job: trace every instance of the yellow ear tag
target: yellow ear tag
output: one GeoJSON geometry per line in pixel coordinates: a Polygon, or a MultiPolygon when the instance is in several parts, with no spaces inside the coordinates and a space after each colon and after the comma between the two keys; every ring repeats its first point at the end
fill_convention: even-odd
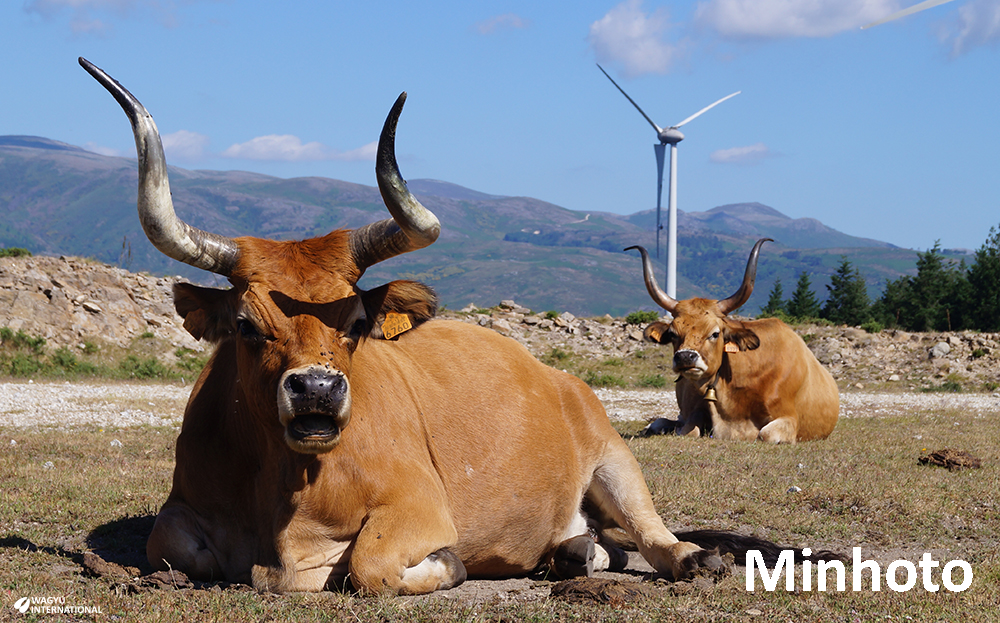
{"type": "Polygon", "coordinates": [[[727,342],[724,347],[724,351],[727,353],[739,353],[739,348],[736,344],[731,342],[727,342]]]}
{"type": "Polygon", "coordinates": [[[406,331],[411,329],[413,326],[408,315],[392,312],[387,313],[382,326],[382,332],[385,339],[391,339],[406,331]]]}

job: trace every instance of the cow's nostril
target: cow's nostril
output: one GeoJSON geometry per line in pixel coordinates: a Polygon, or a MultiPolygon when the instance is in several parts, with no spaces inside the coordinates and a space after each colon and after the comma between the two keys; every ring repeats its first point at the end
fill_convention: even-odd
{"type": "Polygon", "coordinates": [[[307,392],[306,384],[301,375],[290,375],[286,378],[285,385],[286,390],[291,394],[301,396],[307,392]]]}

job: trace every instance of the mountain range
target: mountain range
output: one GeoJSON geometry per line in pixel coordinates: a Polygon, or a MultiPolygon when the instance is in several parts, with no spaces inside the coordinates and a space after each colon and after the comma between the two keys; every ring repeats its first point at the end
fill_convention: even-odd
{"type": "MultiPolygon", "coordinates": [[[[442,234],[434,245],[371,267],[360,284],[365,289],[396,278],[415,279],[433,286],[447,307],[490,306],[508,298],[535,310],[559,310],[581,315],[621,314],[655,307],[645,291],[638,253],[621,251],[637,243],[655,253],[655,211],[623,215],[606,212],[578,212],[533,198],[490,195],[439,180],[409,180],[409,189],[442,221],[442,234]]],[[[177,274],[201,283],[224,285],[226,280],[178,263],[157,252],[145,238],[136,215],[136,159],[102,156],[59,141],[29,136],[0,136],[0,247],[23,247],[36,254],[81,256],[151,274],[177,274]]],[[[808,272],[819,300],[825,299],[829,277],[845,255],[864,275],[874,296],[887,280],[915,270],[916,252],[872,239],[850,236],[809,218],[793,219],[759,202],[719,206],[706,212],[678,212],[678,296],[728,297],[740,283],[750,247],[761,236],[775,239],[761,252],[756,290],[744,311],[755,313],[778,278],[789,296],[801,271],[808,272]]],[[[317,177],[285,179],[239,171],[197,171],[169,167],[174,204],[179,217],[196,227],[229,236],[253,235],[278,239],[296,239],[324,234],[335,228],[354,228],[388,216],[376,187],[317,177]]]]}

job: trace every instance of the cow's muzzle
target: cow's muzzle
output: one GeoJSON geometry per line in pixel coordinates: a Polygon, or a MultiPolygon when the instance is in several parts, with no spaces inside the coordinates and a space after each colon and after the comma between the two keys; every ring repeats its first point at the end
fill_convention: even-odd
{"type": "Polygon", "coordinates": [[[673,359],[673,371],[687,378],[696,379],[704,375],[707,370],[707,365],[698,351],[689,349],[683,349],[676,352],[673,359]]]}
{"type": "Polygon", "coordinates": [[[348,379],[342,372],[321,366],[306,366],[288,371],[280,378],[277,397],[279,419],[285,430],[285,442],[295,451],[311,454],[318,454],[331,450],[339,441],[341,431],[350,421],[350,391],[348,379]]]}

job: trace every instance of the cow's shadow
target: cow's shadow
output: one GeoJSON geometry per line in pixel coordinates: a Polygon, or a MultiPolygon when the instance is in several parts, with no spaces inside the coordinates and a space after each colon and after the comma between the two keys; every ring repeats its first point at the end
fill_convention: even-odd
{"type": "Polygon", "coordinates": [[[99,526],[90,532],[85,541],[89,548],[107,562],[138,569],[141,576],[155,571],[146,559],[146,542],[152,530],[157,515],[145,515],[117,519],[99,526]]]}

